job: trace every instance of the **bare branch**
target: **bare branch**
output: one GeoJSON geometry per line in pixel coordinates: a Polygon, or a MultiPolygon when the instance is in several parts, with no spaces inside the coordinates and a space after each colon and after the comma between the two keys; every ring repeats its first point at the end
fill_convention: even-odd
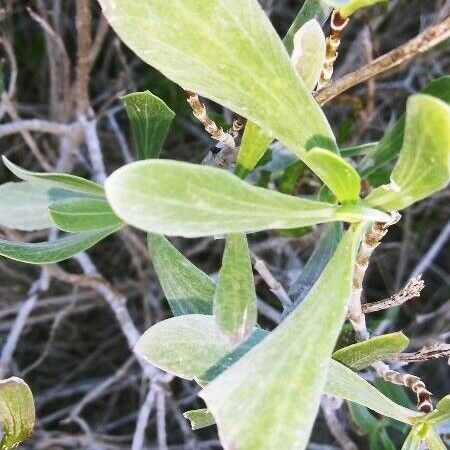
{"type": "Polygon", "coordinates": [[[423,281],[419,275],[418,277],[411,279],[407,284],[401,291],[386,299],[377,302],[367,303],[362,305],[362,310],[363,314],[366,314],[375,312],[402,305],[402,304],[411,299],[419,297],[421,292],[425,285],[423,281]]]}
{"type": "Polygon", "coordinates": [[[371,63],[343,77],[318,93],[316,99],[319,105],[323,105],[342,93],[355,86],[381,74],[395,67],[419,54],[427,51],[450,37],[450,17],[436,25],[430,27],[420,34],[403,45],[376,59],[371,63]]]}

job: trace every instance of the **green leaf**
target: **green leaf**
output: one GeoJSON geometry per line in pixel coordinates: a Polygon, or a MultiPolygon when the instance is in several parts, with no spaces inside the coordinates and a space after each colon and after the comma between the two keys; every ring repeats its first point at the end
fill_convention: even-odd
{"type": "MultiPolygon", "coordinates": [[[[243,178],[254,168],[264,154],[273,139],[273,137],[264,130],[250,121],[248,121],[245,128],[243,137],[238,156],[236,168],[236,174],[243,178]]],[[[303,5],[299,13],[293,22],[286,35],[283,42],[289,54],[291,54],[294,46],[294,36],[300,28],[310,20],[315,19],[319,24],[324,25],[332,10],[332,8],[323,1],[319,0],[306,0],[303,5]]]]}
{"type": "Polygon", "coordinates": [[[3,380],[0,380],[0,450],[7,450],[16,448],[18,444],[28,438],[31,434],[33,430],[35,421],[35,410],[33,398],[31,391],[27,384],[22,379],[15,377],[3,380]]]}
{"type": "Polygon", "coordinates": [[[260,160],[273,140],[274,139],[261,131],[261,128],[251,122],[247,122],[243,135],[241,144],[237,159],[235,174],[241,178],[245,178],[257,164],[260,160]]]}
{"type": "Polygon", "coordinates": [[[430,428],[425,437],[425,442],[428,447],[429,450],[446,450],[447,448],[446,446],[436,431],[431,427],[430,428]]]}
{"type": "Polygon", "coordinates": [[[291,25],[286,35],[283,40],[283,42],[289,54],[292,53],[294,45],[294,37],[297,31],[307,22],[314,19],[322,26],[323,26],[332,12],[332,8],[327,4],[325,0],[306,0],[303,5],[299,13],[291,25]]]}
{"type": "Polygon", "coordinates": [[[49,215],[49,206],[52,202],[74,197],[80,195],[60,188],[50,188],[39,184],[28,182],[11,182],[0,185],[0,224],[6,227],[20,230],[29,231],[40,230],[52,227],[53,223],[49,215]]]}
{"type": "Polygon", "coordinates": [[[233,365],[237,361],[241,358],[250,350],[255,346],[260,343],[263,339],[269,335],[269,332],[256,327],[252,334],[247,340],[232,351],[224,354],[215,364],[208,368],[208,370],[202,374],[199,374],[197,381],[201,386],[204,386],[213,380],[223,372],[233,365]]]}
{"type": "MultiPolygon", "coordinates": [[[[366,176],[383,166],[397,156],[401,150],[405,133],[405,116],[404,113],[400,119],[389,132],[385,134],[383,138],[367,155],[360,163],[358,169],[362,176],[366,176]]],[[[442,100],[447,103],[450,103],[450,76],[445,76],[432,81],[419,93],[430,95],[442,100]]]]}
{"type": "Polygon", "coordinates": [[[246,450],[279,448],[302,449],[306,448],[327,376],[327,372],[332,350],[344,320],[347,303],[351,294],[351,284],[356,250],[360,242],[361,226],[348,232],[321,277],[302,304],[262,342],[247,353],[229,369],[221,374],[203,389],[200,394],[215,417],[223,446],[228,449],[246,450]]]}
{"type": "Polygon", "coordinates": [[[306,157],[305,162],[330,189],[341,203],[352,203],[359,200],[359,196],[361,181],[360,177],[355,169],[347,162],[343,158],[336,154],[327,150],[316,148],[309,151],[306,157]]]}
{"type": "Polygon", "coordinates": [[[192,430],[196,430],[204,428],[215,424],[214,418],[210,412],[206,409],[198,409],[194,410],[188,411],[183,414],[185,418],[186,418],[190,421],[192,430]]]}
{"type": "Polygon", "coordinates": [[[350,368],[357,370],[361,370],[369,366],[376,361],[389,359],[393,356],[401,352],[407,347],[409,340],[402,332],[398,332],[379,336],[372,338],[366,341],[357,343],[343,348],[337,351],[333,354],[333,358],[350,368]]]}
{"type": "Polygon", "coordinates": [[[212,314],[213,308],[213,301],[215,289],[215,283],[203,272],[196,267],[175,248],[167,239],[160,235],[152,234],[148,234],[148,246],[153,263],[164,293],[169,303],[171,309],[174,315],[193,314],[212,314]]]}
{"type": "Polygon", "coordinates": [[[104,191],[101,186],[89,180],[72,175],[61,173],[41,173],[29,171],[24,169],[8,160],[5,156],[2,156],[3,162],[14,175],[23,180],[51,187],[69,190],[75,192],[100,196],[104,196],[104,191]]]}
{"type": "Polygon", "coordinates": [[[170,126],[176,114],[166,105],[164,101],[154,95],[149,91],[130,93],[123,98],[128,117],[131,123],[136,143],[138,158],[143,159],[158,158],[160,154],[162,146],[165,140],[170,126]]]}
{"type": "Polygon", "coordinates": [[[93,230],[115,226],[119,227],[122,223],[118,217],[114,213],[106,200],[101,198],[73,198],[52,203],[49,208],[50,216],[56,227],[63,231],[74,233],[93,230]]]}
{"type": "Polygon", "coordinates": [[[424,421],[431,424],[436,424],[450,420],[450,394],[440,400],[436,406],[435,410],[429,413],[425,416],[424,421]]]}
{"type": "Polygon", "coordinates": [[[327,3],[334,7],[339,9],[339,11],[343,16],[347,17],[351,15],[357,11],[363,8],[382,2],[386,2],[388,0],[323,0],[327,3]]]}
{"type": "Polygon", "coordinates": [[[256,296],[251,261],[246,236],[242,234],[231,234],[227,236],[225,249],[214,298],[214,315],[219,328],[234,347],[244,341],[255,327],[257,318],[256,296]]]}
{"type": "Polygon", "coordinates": [[[312,92],[319,79],[325,63],[326,49],[326,45],[325,36],[318,22],[314,19],[307,22],[298,30],[294,36],[294,48],[291,57],[291,63],[303,81],[306,87],[312,92]]]}
{"type": "Polygon", "coordinates": [[[413,428],[409,434],[408,435],[403,445],[402,446],[401,450],[420,450],[421,446],[422,439],[418,436],[414,428],[413,428]]]}
{"type": "Polygon", "coordinates": [[[197,237],[221,234],[259,231],[265,229],[290,228],[340,220],[359,221],[363,219],[385,221],[387,216],[383,213],[360,206],[339,206],[289,196],[265,189],[252,186],[226,171],[220,169],[167,160],[150,160],[130,164],[119,169],[108,178],[105,185],[108,199],[115,213],[124,221],[145,231],[173,236],[197,237]]]}
{"type": "Polygon", "coordinates": [[[147,330],[141,337],[135,347],[135,352],[157,367],[185,379],[194,379],[198,377],[231,350],[223,338],[220,330],[211,316],[194,314],[175,317],[161,321],[147,330]]]}
{"type": "Polygon", "coordinates": [[[337,248],[342,236],[342,225],[339,223],[333,223],[325,226],[321,237],[315,248],[313,253],[301,271],[298,277],[289,288],[289,295],[293,301],[295,307],[304,299],[318,279],[337,248]]]}
{"type": "Polygon", "coordinates": [[[305,150],[317,146],[335,150],[336,144],[330,127],[322,111],[291,66],[288,55],[270,22],[256,0],[134,0],[99,0],[105,15],[119,36],[138,56],[185,89],[196,92],[232,110],[267,130],[267,133],[280,140],[300,157],[304,156],[305,150]]]}
{"type": "Polygon", "coordinates": [[[350,369],[337,361],[332,360],[330,367],[329,375],[326,382],[325,391],[330,394],[362,405],[384,416],[390,417],[404,423],[411,424],[420,417],[423,417],[423,414],[403,407],[395,403],[380,392],[374,387],[350,369]]]}
{"type": "Polygon", "coordinates": [[[68,259],[78,253],[86,250],[94,245],[109,235],[119,230],[121,226],[112,226],[107,228],[83,232],[62,237],[53,241],[40,243],[30,243],[14,242],[0,239],[0,255],[14,260],[32,264],[49,264],[54,263],[68,259]]]}
{"type": "Polygon", "coordinates": [[[388,211],[403,209],[445,187],[450,179],[450,107],[442,101],[428,95],[418,94],[409,98],[407,105],[405,136],[399,159],[391,175],[391,183],[378,187],[365,199],[368,205],[388,211]]]}
{"type": "MultiPolygon", "coordinates": [[[[368,152],[367,156],[363,159],[359,165],[359,171],[363,176],[367,176],[390,161],[399,154],[404,140],[405,120],[404,114],[395,125],[382,139],[379,143],[368,145],[374,145],[373,149],[368,152]]],[[[421,92],[421,93],[430,95],[442,100],[447,103],[450,103],[450,76],[444,76],[429,83],[421,92]]],[[[342,150],[343,155],[346,150],[342,150]]]]}

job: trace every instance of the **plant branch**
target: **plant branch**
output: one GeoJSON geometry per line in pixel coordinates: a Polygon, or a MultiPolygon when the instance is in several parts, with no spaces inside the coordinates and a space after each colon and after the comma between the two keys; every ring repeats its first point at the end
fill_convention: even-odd
{"type": "Polygon", "coordinates": [[[421,276],[411,279],[401,291],[386,299],[377,302],[367,303],[362,305],[362,310],[363,314],[371,313],[383,310],[402,305],[402,304],[411,299],[419,297],[421,292],[424,287],[424,282],[421,278],[421,276]]]}
{"type": "Polygon", "coordinates": [[[316,96],[317,103],[322,106],[340,94],[355,86],[381,74],[409,60],[418,54],[422,53],[443,42],[450,37],[450,16],[448,18],[437,24],[428,28],[416,37],[388,53],[376,59],[369,64],[341,78],[337,81],[319,92],[316,96]]]}

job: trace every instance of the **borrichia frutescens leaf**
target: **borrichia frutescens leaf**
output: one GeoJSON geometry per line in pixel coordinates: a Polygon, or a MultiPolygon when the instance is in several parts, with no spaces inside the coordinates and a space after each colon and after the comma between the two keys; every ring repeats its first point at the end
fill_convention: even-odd
{"type": "Polygon", "coordinates": [[[260,231],[266,229],[293,228],[319,223],[338,221],[358,222],[364,219],[370,220],[387,221],[389,217],[384,213],[366,207],[362,204],[340,206],[291,196],[249,185],[230,173],[214,168],[173,161],[152,160],[133,163],[123,167],[112,174],[107,180],[105,186],[107,197],[115,213],[127,223],[148,232],[189,237],[260,231]]]}
{"type": "Polygon", "coordinates": [[[401,150],[399,159],[392,172],[390,184],[381,186],[374,190],[365,200],[371,206],[389,211],[403,209],[443,188],[448,184],[450,177],[450,105],[434,97],[422,94],[418,94],[409,98],[407,104],[406,121],[403,145],[401,150]]]}
{"type": "Polygon", "coordinates": [[[275,138],[279,139],[301,158],[306,149],[318,146],[333,150],[337,148],[329,125],[318,105],[293,68],[285,49],[267,17],[256,0],[134,0],[100,0],[105,15],[122,40],[139,56],[185,89],[209,98],[231,109],[262,127],[275,138]]]}
{"type": "Polygon", "coordinates": [[[35,410],[33,398],[31,391],[27,384],[22,379],[15,377],[3,380],[0,380],[0,450],[9,450],[17,447],[18,444],[28,438],[34,428],[35,418],[35,410]]]}

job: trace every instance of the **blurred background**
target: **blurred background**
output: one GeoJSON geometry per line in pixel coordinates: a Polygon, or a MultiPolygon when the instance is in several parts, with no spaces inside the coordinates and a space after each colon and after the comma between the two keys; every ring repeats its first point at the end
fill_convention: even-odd
{"type": "MultiPolygon", "coordinates": [[[[20,447],[24,449],[55,449],[123,450],[131,448],[138,414],[145,399],[147,381],[131,353],[122,330],[110,308],[110,295],[125,304],[138,332],[171,315],[147,253],[144,233],[128,228],[79,257],[63,263],[49,271],[0,258],[0,378],[16,375],[28,381],[36,399],[37,421],[34,436],[20,447]],[[86,275],[99,274],[99,283],[87,284],[86,275]],[[4,349],[13,332],[19,334],[14,346],[4,349]]],[[[39,171],[64,171],[96,180],[136,158],[131,132],[121,100],[123,94],[148,89],[163,99],[177,114],[161,157],[200,163],[214,143],[192,115],[182,90],[141,61],[118,40],[103,18],[95,0],[1,0],[0,5],[0,152],[24,168],[39,171]],[[98,156],[97,163],[92,165],[92,153],[98,156]],[[77,49],[90,57],[81,59],[77,49]]],[[[375,333],[403,330],[410,338],[409,352],[436,342],[448,342],[450,335],[450,261],[447,240],[450,235],[449,206],[450,190],[444,190],[404,211],[403,220],[393,228],[373,258],[366,279],[366,298],[377,301],[398,291],[413,274],[423,273],[426,286],[421,296],[397,309],[372,315],[368,326],[375,333]]],[[[448,41],[381,77],[357,87],[331,101],[325,109],[341,146],[377,141],[404,111],[406,98],[434,79],[449,73],[450,54],[448,41]]],[[[398,46],[449,15],[450,3],[443,0],[391,0],[389,4],[370,8],[356,15],[345,30],[334,80],[398,46]]],[[[221,449],[214,426],[194,433],[181,413],[202,406],[195,383],[174,379],[159,386],[147,429],[145,446],[133,449],[221,449]]],[[[273,231],[250,236],[251,250],[267,262],[273,274],[286,287],[297,277],[322,232],[320,226],[295,235],[273,231]]],[[[352,440],[347,449],[398,449],[406,431],[392,421],[372,416],[379,431],[387,432],[394,446],[373,436],[364,411],[341,408],[337,418],[352,440]]],[[[219,269],[224,242],[207,238],[171,240],[187,257],[214,277],[219,269]]],[[[449,391],[449,367],[446,360],[409,364],[407,370],[422,377],[437,399],[449,391]]],[[[286,32],[303,2],[298,0],[260,0],[280,35],[286,32]]],[[[266,328],[272,328],[282,319],[277,301],[256,275],[260,317],[266,328]]],[[[328,450],[343,448],[331,431],[332,425],[319,413],[309,449],[328,450]]],[[[20,233],[0,226],[0,237],[23,241],[46,240],[53,232],[20,233]]],[[[414,407],[415,399],[402,388],[379,382],[377,386],[398,402],[414,407]]],[[[231,124],[232,114],[215,104],[207,103],[210,114],[221,125],[231,124]]],[[[261,185],[276,183],[262,165],[254,178],[261,185]]],[[[299,189],[313,189],[316,181],[306,172],[299,181],[299,189]]],[[[14,177],[1,165],[0,182],[13,181],[14,177]]],[[[384,167],[372,176],[384,179],[389,169],[384,167]]],[[[353,342],[350,331],[343,338],[353,342]]]]}

